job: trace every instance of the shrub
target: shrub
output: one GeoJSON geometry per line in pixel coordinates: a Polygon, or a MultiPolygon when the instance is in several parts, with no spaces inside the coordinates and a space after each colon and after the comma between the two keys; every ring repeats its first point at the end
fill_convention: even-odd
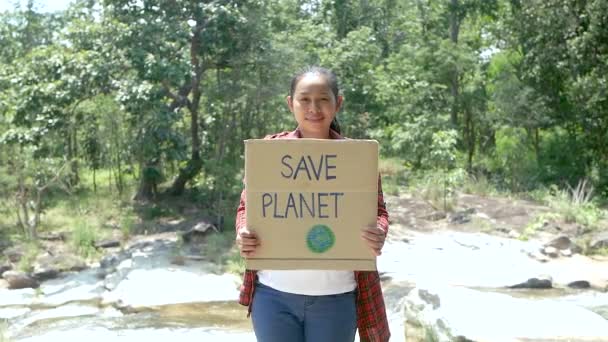
{"type": "Polygon", "coordinates": [[[80,218],[75,221],[75,225],[73,228],[72,233],[70,237],[71,243],[76,252],[83,257],[87,258],[95,256],[97,252],[94,246],[94,244],[97,239],[97,233],[95,229],[87,222],[82,218],[80,218]]]}

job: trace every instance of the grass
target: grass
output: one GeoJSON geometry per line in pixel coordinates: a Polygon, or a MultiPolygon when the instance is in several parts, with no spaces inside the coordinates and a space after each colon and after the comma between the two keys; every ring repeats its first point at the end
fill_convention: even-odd
{"type": "Polygon", "coordinates": [[[536,216],[524,229],[522,233],[519,237],[519,240],[526,241],[535,236],[538,232],[545,224],[545,222],[550,221],[557,219],[559,215],[555,213],[544,213],[536,216]]]}
{"type": "Polygon", "coordinates": [[[40,251],[40,247],[38,243],[34,241],[29,241],[23,246],[25,247],[24,254],[17,265],[17,269],[23,272],[31,272],[33,269],[33,265],[40,251]]]}
{"type": "Polygon", "coordinates": [[[598,204],[591,196],[589,190],[585,190],[584,186],[579,185],[575,188],[565,189],[561,189],[556,186],[552,186],[530,192],[531,198],[552,208],[552,210],[558,214],[565,223],[576,223],[590,230],[596,230],[600,228],[599,224],[602,219],[607,216],[606,210],[602,209],[598,204]]]}
{"type": "MultiPolygon", "coordinates": [[[[121,196],[115,189],[108,186],[109,172],[105,171],[97,171],[97,192],[93,191],[92,173],[81,168],[80,179],[81,183],[68,193],[51,187],[43,199],[43,210],[41,214],[41,223],[37,230],[39,234],[58,232],[68,233],[69,239],[68,243],[74,252],[86,259],[98,256],[98,252],[94,247],[94,242],[109,237],[112,229],[119,227],[124,235],[129,236],[137,222],[137,216],[130,202],[129,197],[135,184],[132,180],[126,185],[131,187],[121,196]]],[[[23,240],[21,228],[17,227],[17,219],[15,213],[15,205],[8,197],[0,198],[0,231],[3,237],[8,237],[13,243],[26,245],[27,252],[19,266],[22,270],[31,270],[31,266],[37,255],[39,248],[23,240]]],[[[6,188],[14,188],[9,183],[6,188]]]]}
{"type": "Polygon", "coordinates": [[[418,194],[437,210],[448,212],[454,211],[458,203],[457,193],[462,185],[465,177],[462,169],[456,169],[446,172],[440,170],[421,172],[412,177],[412,181],[409,187],[412,193],[418,194]]]}

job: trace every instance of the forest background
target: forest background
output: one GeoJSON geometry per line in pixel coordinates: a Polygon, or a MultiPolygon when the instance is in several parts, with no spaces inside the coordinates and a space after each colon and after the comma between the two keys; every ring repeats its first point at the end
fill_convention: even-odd
{"type": "Polygon", "coordinates": [[[457,192],[528,198],[552,206],[556,214],[589,230],[599,229],[608,195],[608,2],[602,0],[560,0],[538,1],[500,0],[327,0],[207,1],[181,0],[77,0],[66,11],[42,12],[34,0],[0,13],[0,246],[26,242],[30,249],[21,266],[27,270],[38,251],[37,236],[68,231],[70,246],[85,258],[94,258],[100,252],[94,245],[118,229],[123,237],[157,231],[159,222],[195,216],[212,223],[221,232],[206,251],[212,255],[232,245],[235,212],[243,180],[243,140],[294,128],[294,121],[284,102],[292,75],[306,65],[321,65],[335,70],[341,82],[345,105],[338,117],[346,137],[378,139],[381,146],[381,170],[386,194],[419,193],[439,210],[449,211],[457,205],[457,192]]]}

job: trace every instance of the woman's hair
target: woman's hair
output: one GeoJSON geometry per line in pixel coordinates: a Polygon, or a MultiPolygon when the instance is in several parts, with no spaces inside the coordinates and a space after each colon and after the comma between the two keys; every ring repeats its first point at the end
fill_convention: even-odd
{"type": "MultiPolygon", "coordinates": [[[[300,71],[292,78],[290,87],[289,96],[293,97],[297,84],[305,75],[310,74],[315,74],[324,76],[326,78],[328,85],[337,101],[339,94],[339,86],[337,77],[334,72],[328,69],[322,67],[316,66],[308,66],[300,71]]],[[[339,134],[341,134],[341,130],[336,116],[335,116],[331,123],[330,128],[335,131],[339,134]]]]}

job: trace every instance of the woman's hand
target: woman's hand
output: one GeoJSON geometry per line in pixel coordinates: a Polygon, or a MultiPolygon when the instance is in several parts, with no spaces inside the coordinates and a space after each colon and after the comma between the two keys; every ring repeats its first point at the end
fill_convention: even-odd
{"type": "Polygon", "coordinates": [[[381,255],[381,251],[385,241],[386,237],[385,232],[381,229],[377,227],[369,227],[362,231],[361,236],[364,241],[376,256],[381,255]]]}
{"type": "Polygon", "coordinates": [[[255,232],[250,231],[247,227],[242,227],[238,232],[236,238],[236,243],[240,251],[240,255],[245,258],[252,257],[255,253],[256,248],[260,245],[260,243],[255,232]]]}

